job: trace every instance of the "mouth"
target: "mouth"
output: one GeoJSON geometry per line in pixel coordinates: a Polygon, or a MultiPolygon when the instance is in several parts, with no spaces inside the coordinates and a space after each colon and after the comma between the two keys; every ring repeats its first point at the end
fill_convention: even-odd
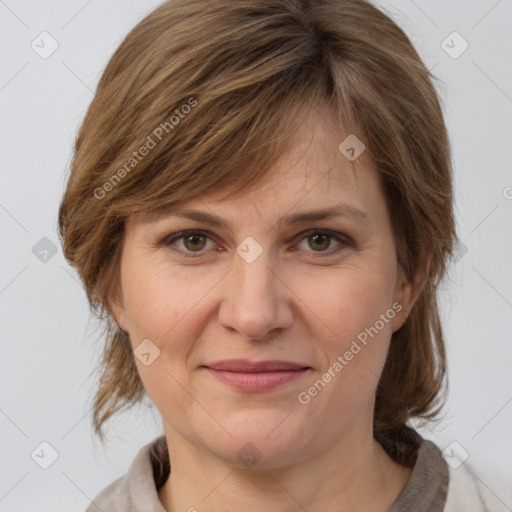
{"type": "Polygon", "coordinates": [[[253,392],[271,390],[291,382],[299,378],[313,368],[293,362],[287,361],[264,361],[256,362],[244,360],[226,360],[203,366],[209,373],[228,386],[244,391],[253,392]]]}

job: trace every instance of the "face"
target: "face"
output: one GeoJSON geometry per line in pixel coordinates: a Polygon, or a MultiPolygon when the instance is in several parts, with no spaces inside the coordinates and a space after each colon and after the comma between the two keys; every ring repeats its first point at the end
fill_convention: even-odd
{"type": "Polygon", "coordinates": [[[400,327],[414,300],[397,264],[391,226],[384,196],[375,169],[348,160],[338,149],[341,140],[337,133],[319,117],[312,117],[295,136],[292,144],[259,187],[221,201],[218,194],[203,195],[157,218],[136,216],[127,222],[121,264],[121,290],[112,307],[118,324],[128,332],[135,352],[138,371],[148,394],[162,416],[168,442],[189,447],[232,464],[243,465],[242,454],[252,451],[262,467],[275,467],[288,462],[304,460],[371,432],[375,394],[392,333],[400,327]],[[300,369],[261,373],[250,367],[214,370],[215,363],[230,360],[295,362],[300,369]],[[301,214],[332,209],[331,215],[306,216],[301,214]],[[223,223],[208,221],[205,215],[214,216],[223,223]]]}

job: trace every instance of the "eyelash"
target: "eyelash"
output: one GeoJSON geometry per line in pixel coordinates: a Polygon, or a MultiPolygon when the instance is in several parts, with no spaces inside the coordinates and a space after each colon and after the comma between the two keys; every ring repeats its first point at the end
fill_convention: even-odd
{"type": "MultiPolygon", "coordinates": [[[[326,235],[330,238],[338,242],[339,244],[336,248],[324,251],[307,251],[315,254],[311,257],[321,257],[332,256],[337,254],[352,244],[349,238],[338,233],[327,230],[313,229],[302,233],[295,238],[301,237],[299,243],[303,240],[313,235],[326,235]]],[[[202,257],[205,251],[196,251],[198,252],[186,251],[173,247],[174,242],[189,236],[199,235],[201,236],[205,236],[213,241],[213,239],[207,231],[199,230],[186,230],[168,236],[163,239],[160,245],[171,248],[174,251],[178,252],[181,256],[195,258],[202,257]]]]}

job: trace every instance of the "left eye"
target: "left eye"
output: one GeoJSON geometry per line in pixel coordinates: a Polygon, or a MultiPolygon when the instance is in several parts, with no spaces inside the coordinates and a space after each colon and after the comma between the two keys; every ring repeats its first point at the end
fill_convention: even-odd
{"type": "MultiPolygon", "coordinates": [[[[320,231],[311,231],[301,234],[300,243],[292,251],[298,250],[309,250],[299,246],[305,242],[312,251],[309,252],[332,254],[337,252],[350,245],[350,241],[340,234],[327,231],[320,231]],[[331,247],[333,239],[338,244],[333,248],[331,247]]],[[[169,246],[186,256],[199,256],[206,251],[202,249],[207,249],[208,241],[215,246],[215,244],[207,232],[201,231],[184,231],[175,234],[168,237],[162,242],[164,246],[169,246]],[[180,247],[177,242],[182,243],[180,247]]]]}
{"type": "Polygon", "coordinates": [[[312,248],[314,252],[327,252],[326,250],[330,248],[332,240],[335,240],[339,245],[343,245],[343,240],[338,236],[329,233],[323,232],[314,232],[304,237],[301,243],[306,242],[310,248],[312,248]]]}

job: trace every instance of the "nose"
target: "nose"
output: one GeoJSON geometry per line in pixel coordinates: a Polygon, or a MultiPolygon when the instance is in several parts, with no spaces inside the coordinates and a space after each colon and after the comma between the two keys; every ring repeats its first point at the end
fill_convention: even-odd
{"type": "Polygon", "coordinates": [[[269,266],[270,262],[264,251],[257,259],[249,263],[237,254],[234,255],[233,267],[226,277],[223,298],[219,311],[219,321],[222,326],[231,331],[235,331],[249,340],[263,340],[268,338],[277,331],[285,329],[292,325],[293,319],[292,293],[275,270],[269,266]]]}

